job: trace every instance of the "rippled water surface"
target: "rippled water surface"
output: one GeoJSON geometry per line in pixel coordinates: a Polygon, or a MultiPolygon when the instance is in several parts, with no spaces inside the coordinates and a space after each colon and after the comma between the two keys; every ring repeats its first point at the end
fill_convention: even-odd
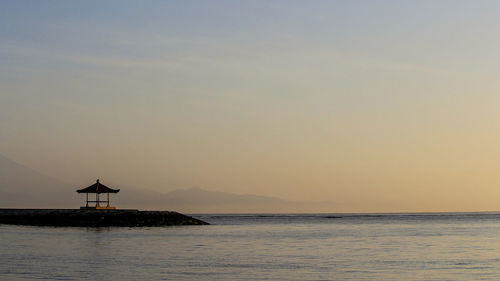
{"type": "Polygon", "coordinates": [[[258,215],[194,215],[213,224],[209,226],[158,227],[154,228],[60,228],[0,225],[0,280],[254,280],[500,280],[500,213],[435,213],[431,214],[378,214],[258,215]]]}

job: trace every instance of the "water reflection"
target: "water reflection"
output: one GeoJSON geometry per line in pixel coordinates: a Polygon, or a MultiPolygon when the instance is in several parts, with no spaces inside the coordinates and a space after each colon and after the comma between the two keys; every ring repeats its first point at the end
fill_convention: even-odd
{"type": "Polygon", "coordinates": [[[209,226],[200,226],[133,228],[65,228],[12,226],[0,225],[0,279],[85,280],[257,280],[261,279],[278,280],[468,280],[481,278],[495,280],[500,278],[500,217],[496,214],[446,214],[427,216],[378,215],[329,219],[322,215],[311,215],[305,216],[287,215],[286,220],[280,220],[280,216],[223,216],[204,215],[204,219],[216,224],[209,226]]]}

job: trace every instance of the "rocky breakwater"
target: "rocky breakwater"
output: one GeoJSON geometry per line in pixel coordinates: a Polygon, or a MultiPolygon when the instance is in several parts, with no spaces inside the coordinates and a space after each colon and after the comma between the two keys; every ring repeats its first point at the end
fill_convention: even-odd
{"type": "Polygon", "coordinates": [[[186,225],[208,225],[208,223],[180,213],[169,211],[150,211],[128,210],[92,210],[70,209],[0,209],[0,224],[32,225],[43,226],[74,226],[95,227],[122,226],[126,227],[159,226],[186,225]]]}

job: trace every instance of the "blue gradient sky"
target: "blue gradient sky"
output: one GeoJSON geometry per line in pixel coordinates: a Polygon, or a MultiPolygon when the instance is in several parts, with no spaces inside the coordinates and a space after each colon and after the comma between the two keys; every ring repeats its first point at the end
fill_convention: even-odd
{"type": "Polygon", "coordinates": [[[292,200],[330,200],[335,203],[331,211],[398,211],[495,210],[499,196],[500,123],[498,75],[500,71],[500,40],[496,35],[500,25],[500,3],[496,1],[136,1],[2,1],[0,5],[0,153],[42,172],[75,184],[84,184],[98,176],[118,184],[165,191],[196,186],[214,190],[275,196],[292,200]]]}

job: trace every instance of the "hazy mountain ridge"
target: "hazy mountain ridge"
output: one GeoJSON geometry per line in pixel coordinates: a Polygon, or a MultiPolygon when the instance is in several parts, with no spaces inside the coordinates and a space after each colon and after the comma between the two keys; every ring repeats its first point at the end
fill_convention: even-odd
{"type": "Polygon", "coordinates": [[[199,188],[190,188],[188,189],[178,189],[165,193],[159,193],[148,191],[144,193],[135,189],[124,190],[121,198],[117,198],[116,202],[125,207],[139,207],[145,209],[152,207],[190,213],[277,213],[310,212],[328,212],[331,208],[331,202],[319,202],[289,201],[274,197],[244,194],[245,195],[216,191],[210,191],[199,188]]]}
{"type": "Polygon", "coordinates": [[[30,168],[13,161],[0,154],[0,207],[9,208],[67,208],[75,205],[78,199],[67,189],[69,185],[63,182],[41,174],[30,168]]]}
{"type": "MultiPolygon", "coordinates": [[[[179,189],[164,193],[147,190],[141,190],[134,188],[124,188],[103,182],[113,188],[120,188],[120,193],[110,195],[111,204],[121,208],[130,208],[148,210],[173,210],[181,212],[196,213],[254,213],[277,212],[312,212],[317,211],[319,206],[328,207],[330,203],[306,202],[292,202],[273,197],[254,195],[242,195],[225,192],[210,191],[199,188],[179,189]]],[[[34,170],[0,155],[0,208],[77,208],[84,204],[84,196],[77,194],[75,190],[86,186],[76,187],[41,174],[34,170]]]]}

